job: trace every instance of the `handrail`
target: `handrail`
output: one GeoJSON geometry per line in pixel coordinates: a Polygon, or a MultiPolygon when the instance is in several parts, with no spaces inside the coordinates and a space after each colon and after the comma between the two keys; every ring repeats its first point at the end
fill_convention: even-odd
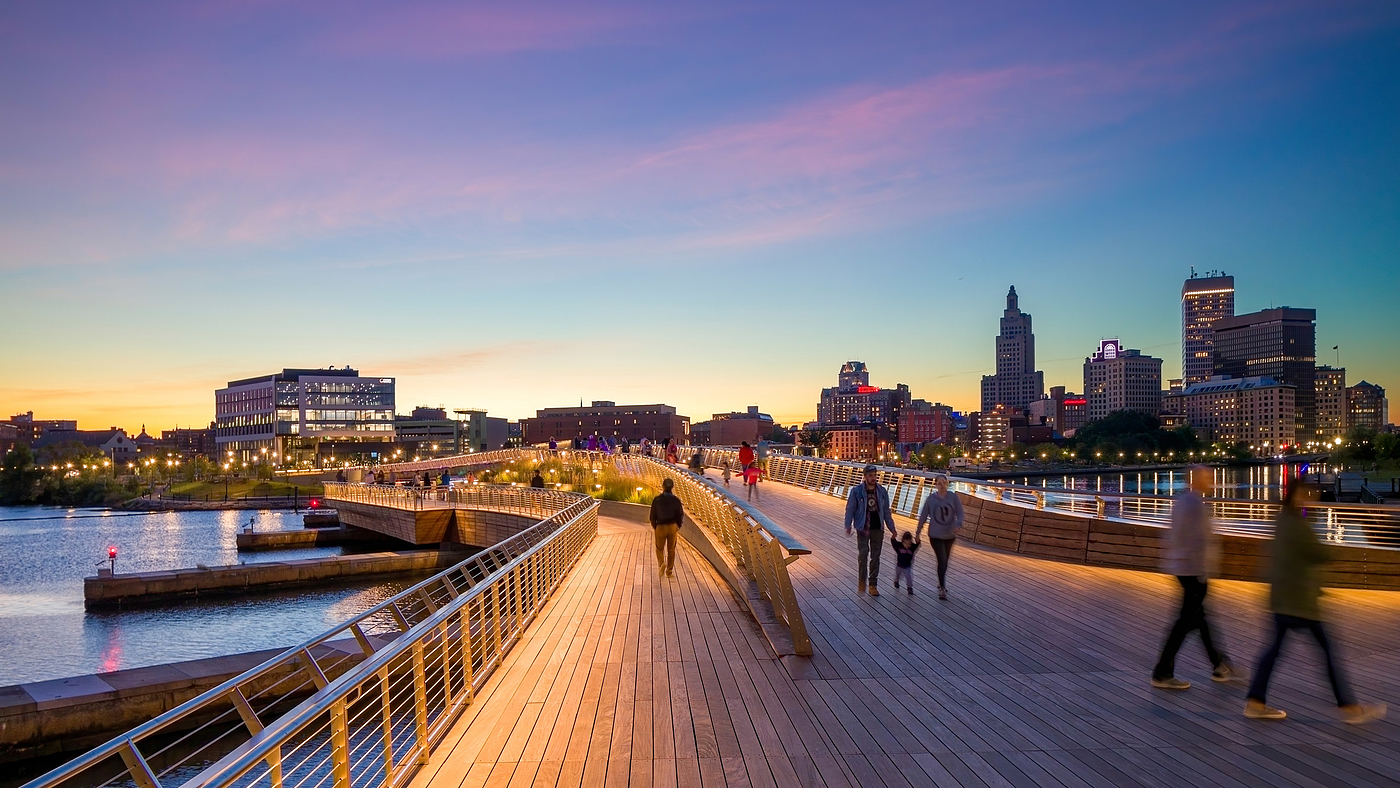
{"type": "MultiPolygon", "coordinates": [[[[524,488],[503,488],[494,492],[498,498],[515,497],[523,508],[551,509],[537,524],[405,590],[363,612],[172,709],[56,769],[25,784],[24,788],[57,788],[66,784],[105,787],[124,777],[133,780],[139,788],[171,788],[161,782],[165,776],[227,750],[232,737],[260,738],[266,715],[281,713],[291,700],[311,692],[320,692],[343,675],[363,675],[365,663],[387,648],[383,641],[414,643],[414,631],[462,598],[476,598],[504,572],[558,539],[578,522],[591,523],[588,539],[596,532],[597,503],[585,495],[524,488]],[[112,762],[119,757],[121,764],[116,775],[102,781],[112,762]],[[193,730],[168,743],[165,739],[197,722],[193,730]]],[[[586,540],[572,554],[570,564],[587,544],[586,540]]]]}
{"type": "Polygon", "coordinates": [[[425,619],[394,643],[369,657],[361,667],[328,685],[250,740],[184,784],[186,788],[221,788],[225,786],[283,788],[289,785],[317,784],[329,778],[333,786],[398,786],[406,783],[494,669],[597,532],[597,509],[595,504],[575,517],[551,538],[537,544],[425,619]]]}
{"type": "MultiPolygon", "coordinates": [[[[1174,498],[1169,496],[1043,488],[949,476],[950,490],[1023,508],[1053,511],[1067,515],[1153,526],[1166,526],[1174,498]]],[[[1400,508],[1332,503],[1314,503],[1308,507],[1308,517],[1322,538],[1335,542],[1400,550],[1400,508]]],[[[769,455],[767,477],[843,499],[861,481],[865,464],[824,458],[769,455]]],[[[1227,498],[1207,498],[1221,531],[1256,536],[1272,534],[1272,521],[1282,506],[1277,502],[1227,498]]],[[[879,482],[889,489],[893,512],[914,518],[933,481],[944,473],[879,465],[879,482]]],[[[727,460],[737,466],[737,450],[698,447],[706,464],[714,467],[727,460]]]]}

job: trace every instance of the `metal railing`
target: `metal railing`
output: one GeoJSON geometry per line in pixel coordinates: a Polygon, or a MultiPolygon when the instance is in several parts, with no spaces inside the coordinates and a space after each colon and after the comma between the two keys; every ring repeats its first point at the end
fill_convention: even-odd
{"type": "MultiPolygon", "coordinates": [[[[951,490],[1011,505],[1081,516],[1158,526],[1168,525],[1173,497],[1035,487],[949,476],[951,490]]],[[[1400,508],[1370,505],[1315,503],[1306,509],[1310,520],[1322,538],[1341,544],[1400,549],[1400,508]]],[[[844,499],[852,487],[862,483],[864,463],[770,453],[767,462],[767,477],[772,479],[844,499]]],[[[1269,537],[1281,505],[1277,502],[1223,498],[1208,499],[1219,527],[1223,532],[1269,537]]],[[[880,466],[879,482],[889,490],[892,509],[897,513],[917,518],[918,510],[939,472],[880,466]]],[[[698,447],[707,466],[716,467],[727,461],[737,469],[737,449],[688,446],[682,453],[685,458],[698,447]]]]}
{"type": "Polygon", "coordinates": [[[402,785],[478,690],[597,533],[597,502],[586,496],[516,487],[509,494],[564,504],[534,526],[410,588],[318,636],[206,692],[24,786],[28,788],[223,786],[374,788],[402,785]]]}
{"type": "Polygon", "coordinates": [[[789,629],[795,654],[811,656],[812,648],[792,583],[788,567],[801,556],[812,551],[760,512],[728,493],[671,464],[635,454],[624,454],[613,457],[617,469],[659,490],[665,477],[673,480],[675,493],[693,519],[712,532],[755,583],[759,593],[772,607],[776,618],[789,629]]]}
{"type": "Polygon", "coordinates": [[[344,501],[411,511],[432,509],[465,508],[504,512],[525,516],[546,517],[578,500],[581,495],[572,492],[507,485],[481,484],[458,484],[451,487],[414,488],[387,484],[374,484],[326,482],[323,498],[326,502],[344,501]]]}

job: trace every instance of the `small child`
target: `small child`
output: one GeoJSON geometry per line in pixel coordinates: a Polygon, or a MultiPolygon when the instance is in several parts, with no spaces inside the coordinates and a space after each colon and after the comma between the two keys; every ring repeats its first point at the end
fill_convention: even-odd
{"type": "Polygon", "coordinates": [[[747,500],[752,500],[758,496],[757,490],[760,474],[758,468],[751,463],[743,469],[744,480],[747,486],[747,500]]]}
{"type": "Polygon", "coordinates": [[[905,581],[908,594],[913,595],[912,578],[912,563],[914,555],[921,545],[910,532],[906,531],[901,537],[892,537],[891,542],[896,554],[897,564],[895,573],[894,588],[899,589],[901,576],[905,581]]]}
{"type": "Polygon", "coordinates": [[[729,486],[731,477],[731,464],[727,460],[722,463],[722,476],[725,487],[729,486]]]}

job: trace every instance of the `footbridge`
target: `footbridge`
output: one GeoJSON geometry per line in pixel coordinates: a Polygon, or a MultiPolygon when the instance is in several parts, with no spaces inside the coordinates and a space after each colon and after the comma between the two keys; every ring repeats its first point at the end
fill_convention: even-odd
{"type": "MultiPolygon", "coordinates": [[[[1316,660],[1300,646],[1281,663],[1269,699],[1291,713],[1284,723],[1263,723],[1242,718],[1243,687],[1211,683],[1205,659],[1184,651],[1177,672],[1197,685],[1181,694],[1151,689],[1146,678],[1177,597],[1173,580],[1150,571],[1165,505],[1128,497],[1071,495],[958,479],[970,522],[954,553],[947,601],[926,592],[932,562],[916,561],[914,588],[876,597],[855,594],[853,544],[840,527],[844,496],[859,468],[810,458],[773,458],[752,502],[742,490],[645,456],[559,456],[522,449],[491,465],[567,464],[572,482],[554,481],[550,490],[495,484],[476,498],[433,490],[330,488],[331,501],[404,511],[444,509],[540,519],[482,553],[26,786],[337,788],[509,786],[887,786],[1384,785],[1400,783],[1400,727],[1390,720],[1359,728],[1340,724],[1316,660]],[[638,510],[581,495],[594,469],[651,487],[673,478],[688,512],[676,578],[658,577],[650,532],[638,510]]],[[[1395,702],[1400,693],[1400,597],[1391,591],[1335,587],[1326,600],[1337,648],[1359,696],[1395,702]]],[[[1213,612],[1229,655],[1246,667],[1265,639],[1264,588],[1240,578],[1212,582],[1213,612]]],[[[1382,545],[1339,508],[1331,544],[1363,564],[1332,578],[1339,585],[1386,585],[1382,545]]],[[[903,528],[932,480],[914,471],[884,470],[903,528]]],[[[1263,545],[1265,509],[1239,523],[1237,538],[1263,545]]],[[[458,460],[392,469],[405,474],[433,468],[485,467],[458,460]]],[[[1251,567],[1241,546],[1231,569],[1243,578],[1251,567]]]]}

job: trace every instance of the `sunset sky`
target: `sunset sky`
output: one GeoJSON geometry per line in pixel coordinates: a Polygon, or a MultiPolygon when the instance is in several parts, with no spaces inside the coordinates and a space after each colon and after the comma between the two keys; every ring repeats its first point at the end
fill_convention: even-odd
{"type": "Polygon", "coordinates": [[[417,404],[482,407],[513,419],[581,399],[671,403],[695,419],[756,404],[786,424],[813,418],[818,394],[846,359],[866,360],[876,385],[910,384],[916,397],[975,408],[1009,284],[1033,317],[1045,383],[1082,389],[1081,362],[1106,336],[1165,359],[1164,376],[1180,374],[1180,284],[1193,267],[1236,275],[1238,312],[1283,305],[1317,308],[1319,361],[1346,365],[1350,384],[1366,378],[1400,395],[1400,10],[1397,2],[945,3],[696,2],[692,3],[283,3],[263,0],[118,4],[6,2],[0,17],[0,417],[32,409],[39,418],[79,418],[81,428],[204,425],[213,417],[213,390],[229,380],[294,367],[347,366],[397,378],[401,413],[417,404]]]}

